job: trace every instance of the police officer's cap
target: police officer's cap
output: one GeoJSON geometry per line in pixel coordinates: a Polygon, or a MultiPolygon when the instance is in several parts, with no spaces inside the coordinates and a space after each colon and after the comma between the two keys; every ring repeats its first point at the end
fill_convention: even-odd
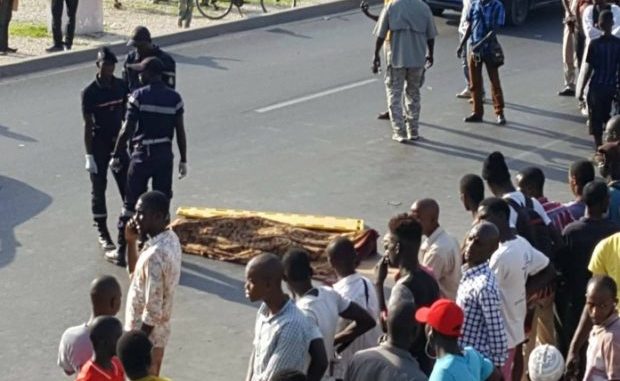
{"type": "Polygon", "coordinates": [[[135,64],[127,65],[129,68],[134,70],[138,72],[142,72],[146,71],[152,74],[161,74],[164,68],[164,64],[159,58],[152,56],[153,57],[148,57],[143,60],[139,63],[135,64]]]}
{"type": "Polygon", "coordinates": [[[135,46],[138,44],[136,43],[144,42],[149,43],[152,41],[150,32],[146,27],[142,26],[137,26],[133,31],[130,40],[129,40],[127,45],[130,46],[135,46]]]}
{"type": "Polygon", "coordinates": [[[97,54],[97,58],[96,62],[99,63],[110,63],[114,64],[118,62],[116,55],[107,47],[103,47],[98,50],[97,54]]]}

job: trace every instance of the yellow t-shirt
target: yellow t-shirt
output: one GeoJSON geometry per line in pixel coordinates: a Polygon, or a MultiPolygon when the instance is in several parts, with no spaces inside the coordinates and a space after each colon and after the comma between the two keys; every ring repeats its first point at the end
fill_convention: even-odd
{"type": "MultiPolygon", "coordinates": [[[[594,249],[587,269],[594,274],[592,275],[606,275],[612,278],[618,284],[620,284],[620,233],[617,233],[599,242],[594,249]]],[[[618,295],[620,298],[620,287],[618,295]]]]}

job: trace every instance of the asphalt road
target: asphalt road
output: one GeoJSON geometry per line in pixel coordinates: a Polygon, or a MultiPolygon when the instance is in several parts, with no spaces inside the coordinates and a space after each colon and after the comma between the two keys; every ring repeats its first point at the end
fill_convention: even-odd
{"type": "MultiPolygon", "coordinates": [[[[567,167],[574,160],[590,156],[591,144],[573,100],[555,96],[561,85],[561,9],[557,7],[538,11],[524,27],[504,30],[502,39],[508,63],[501,71],[509,124],[502,128],[492,124],[466,125],[461,122],[470,105],[453,97],[463,87],[460,67],[455,55],[457,14],[436,19],[440,33],[436,45],[435,65],[428,73],[422,96],[422,140],[412,147],[391,142],[389,124],[375,119],[376,113],[386,109],[381,77],[370,74],[372,23],[356,11],[171,47],[179,65],[179,89],[185,100],[189,148],[189,178],[175,182],[174,204],[322,214],[362,218],[383,233],[388,217],[406,210],[415,198],[433,196],[442,204],[442,222],[454,235],[463,236],[471,218],[460,206],[457,191],[460,175],[480,172],[483,157],[495,149],[505,153],[512,170],[532,165],[542,166],[549,180],[546,192],[556,200],[568,200],[567,167]]],[[[3,380],[58,380],[64,377],[55,364],[58,339],[65,328],[85,321],[89,314],[88,284],[97,274],[112,273],[127,284],[123,271],[105,262],[96,246],[89,208],[89,180],[84,170],[79,92],[94,76],[94,65],[83,65],[0,81],[0,343],[0,367],[3,380]]],[[[240,380],[246,371],[256,307],[243,299],[243,268],[185,255],[181,284],[175,303],[173,330],[162,373],[176,380],[240,380]]],[[[120,210],[119,199],[110,192],[110,214],[120,210]]]]}

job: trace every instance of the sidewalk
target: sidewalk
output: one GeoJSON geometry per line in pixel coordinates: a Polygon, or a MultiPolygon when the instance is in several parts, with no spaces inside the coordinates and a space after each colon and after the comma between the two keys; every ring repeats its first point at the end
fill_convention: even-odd
{"type": "MultiPolygon", "coordinates": [[[[76,36],[72,50],[80,50],[110,43],[126,40],[136,25],[143,25],[149,28],[153,36],[157,36],[180,30],[177,25],[178,2],[174,0],[154,4],[148,0],[121,0],[123,6],[121,10],[113,8],[113,0],[104,0],[104,32],[100,34],[76,36]]],[[[6,56],[0,56],[0,66],[29,58],[46,55],[45,48],[52,44],[51,34],[46,31],[50,15],[49,2],[44,0],[20,0],[18,11],[14,12],[10,27],[9,46],[19,49],[17,53],[6,56]]],[[[243,16],[239,14],[235,6],[225,18],[218,20],[211,20],[203,17],[195,7],[190,29],[225,23],[263,15],[256,0],[252,0],[242,7],[243,16]]],[[[331,2],[335,0],[298,0],[298,7],[304,7],[331,2]]],[[[270,13],[276,10],[269,9],[270,13]]]]}

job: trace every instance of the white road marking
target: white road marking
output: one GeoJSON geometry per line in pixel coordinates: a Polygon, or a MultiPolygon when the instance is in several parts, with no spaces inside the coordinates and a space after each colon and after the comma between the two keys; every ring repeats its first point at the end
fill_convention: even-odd
{"type": "Polygon", "coordinates": [[[268,106],[254,110],[255,112],[260,113],[264,113],[283,108],[305,102],[322,97],[341,92],[366,85],[377,81],[377,78],[373,78],[364,80],[341,86],[309,95],[294,99],[283,102],[278,103],[268,106]]]}

